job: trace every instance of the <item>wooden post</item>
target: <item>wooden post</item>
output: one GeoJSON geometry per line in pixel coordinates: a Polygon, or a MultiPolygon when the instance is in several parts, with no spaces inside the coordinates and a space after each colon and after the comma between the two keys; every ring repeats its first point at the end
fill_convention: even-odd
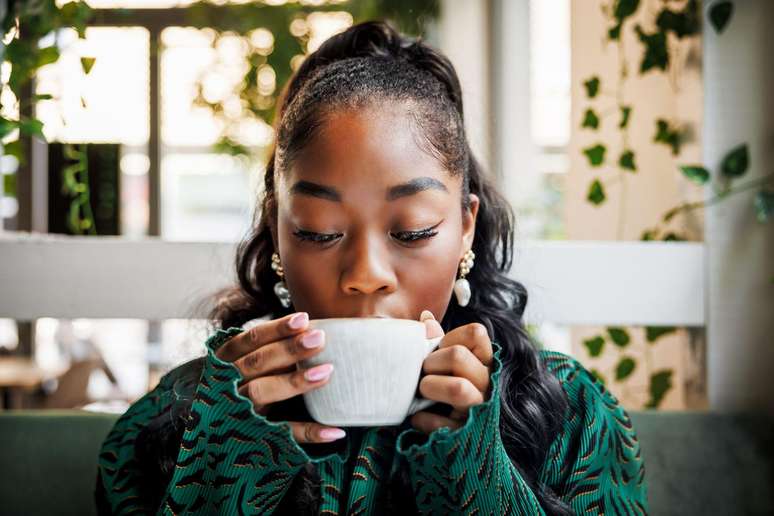
{"type": "MultiPolygon", "coordinates": [[[[748,410],[774,413],[774,392],[771,370],[774,365],[774,284],[770,281],[774,274],[774,223],[762,224],[756,220],[752,205],[757,189],[751,189],[731,196],[708,210],[706,224],[708,303],[708,383],[710,406],[715,409],[730,411],[748,410]]],[[[718,170],[723,156],[738,144],[747,143],[750,151],[750,170],[736,183],[753,180],[774,172],[774,60],[771,55],[774,39],[770,24],[774,17],[774,3],[769,0],[733,1],[733,17],[720,35],[708,22],[704,32],[704,71],[705,77],[703,162],[713,170],[718,170]]]]}

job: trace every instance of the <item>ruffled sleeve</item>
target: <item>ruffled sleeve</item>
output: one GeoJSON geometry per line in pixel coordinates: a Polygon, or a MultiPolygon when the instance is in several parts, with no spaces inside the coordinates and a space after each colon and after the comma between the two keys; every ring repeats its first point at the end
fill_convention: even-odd
{"type": "Polygon", "coordinates": [[[233,327],[226,330],[219,330],[205,342],[207,354],[180,445],[173,476],[164,493],[159,507],[149,507],[138,488],[140,471],[133,444],[139,432],[152,419],[170,408],[164,397],[169,398],[172,380],[165,377],[156,388],[134,404],[116,423],[103,445],[99,461],[98,488],[102,490],[102,504],[109,506],[112,514],[267,514],[276,509],[296,476],[306,462],[326,459],[311,459],[293,438],[290,426],[287,422],[271,422],[254,411],[252,402],[236,390],[242,376],[235,366],[216,357],[215,352],[228,339],[242,332],[242,328],[233,327]]]}
{"type": "Polygon", "coordinates": [[[543,352],[542,356],[547,367],[559,380],[568,397],[570,410],[562,431],[551,447],[540,480],[548,485],[578,514],[648,514],[648,506],[644,463],[635,429],[628,414],[609,390],[575,359],[557,352],[543,352]]]}
{"type": "MultiPolygon", "coordinates": [[[[407,465],[418,509],[423,514],[447,513],[506,514],[540,515],[544,512],[536,496],[510,458],[503,443],[499,430],[500,402],[501,347],[493,342],[494,360],[491,376],[492,391],[488,400],[470,408],[465,425],[455,431],[443,426],[426,436],[417,430],[405,430],[398,438],[396,449],[407,465]]],[[[540,480],[552,487],[577,513],[628,513],[619,507],[627,507],[632,513],[646,512],[646,496],[639,447],[627,416],[610,394],[603,391],[590,374],[581,374],[582,367],[569,357],[565,357],[579,371],[571,377],[559,375],[560,381],[568,394],[571,406],[562,431],[551,446],[540,480]]]]}

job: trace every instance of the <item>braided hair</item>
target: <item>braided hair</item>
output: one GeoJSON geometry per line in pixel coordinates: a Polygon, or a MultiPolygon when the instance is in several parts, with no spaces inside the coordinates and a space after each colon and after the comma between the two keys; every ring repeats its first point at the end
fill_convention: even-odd
{"type": "MultiPolygon", "coordinates": [[[[327,40],[304,60],[280,95],[275,124],[276,142],[272,148],[251,230],[237,248],[236,261],[238,284],[218,292],[210,318],[213,326],[226,329],[260,317],[278,318],[294,310],[282,306],[272,290],[277,278],[271,267],[271,255],[275,251],[271,230],[276,220],[275,175],[287,170],[332,113],[343,110],[357,110],[391,101],[408,102],[419,145],[437,159],[451,175],[462,177],[461,208],[467,209],[470,192],[481,199],[472,247],[477,263],[467,276],[473,293],[468,305],[462,308],[453,297],[441,322],[444,332],[475,321],[483,324],[502,350],[500,433],[508,455],[548,514],[572,514],[557,495],[537,480],[549,447],[561,428],[568,402],[557,379],[546,370],[522,321],[528,298],[524,285],[508,277],[513,255],[514,216],[512,209],[488,178],[472,153],[464,130],[463,103],[459,80],[450,59],[419,39],[406,38],[385,22],[373,21],[357,24],[327,40]]],[[[147,478],[165,480],[156,485],[165,486],[171,477],[184,426],[182,418],[192,402],[183,396],[175,410],[182,415],[174,418],[162,413],[138,438],[137,447],[141,462],[154,471],[147,478]]],[[[306,468],[293,488],[309,497],[316,496],[314,472],[306,468]]],[[[181,366],[190,379],[200,375],[203,361],[198,359],[181,366]]],[[[283,410],[280,402],[271,413],[275,416],[283,410]]],[[[154,497],[163,495],[157,486],[154,497]]],[[[314,508],[314,500],[303,507],[314,508]]]]}

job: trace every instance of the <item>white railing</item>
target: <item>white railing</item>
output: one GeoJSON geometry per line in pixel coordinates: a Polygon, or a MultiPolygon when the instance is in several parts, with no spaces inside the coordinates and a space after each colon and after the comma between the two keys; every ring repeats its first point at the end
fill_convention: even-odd
{"type": "MultiPolygon", "coordinates": [[[[84,237],[6,232],[0,234],[0,317],[28,321],[42,317],[67,318],[131,318],[155,320],[205,317],[207,305],[198,303],[217,289],[234,282],[235,243],[172,242],[154,238],[131,240],[119,237],[84,237]]],[[[533,323],[548,322],[564,325],[585,325],[604,324],[705,326],[704,244],[699,243],[579,242],[527,241],[518,243],[512,276],[525,284],[530,295],[525,320],[533,323]]]]}

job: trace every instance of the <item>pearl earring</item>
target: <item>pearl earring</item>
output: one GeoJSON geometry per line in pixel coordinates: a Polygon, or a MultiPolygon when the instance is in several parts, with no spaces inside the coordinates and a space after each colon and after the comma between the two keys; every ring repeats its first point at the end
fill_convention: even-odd
{"type": "Polygon", "coordinates": [[[467,306],[471,297],[471,290],[469,282],[465,277],[473,267],[475,255],[472,250],[468,250],[461,260],[459,270],[460,278],[455,281],[454,288],[454,292],[459,305],[463,307],[467,306]]]}
{"type": "Polygon", "coordinates": [[[289,291],[284,280],[284,272],[281,264],[279,255],[276,252],[272,254],[272,262],[271,267],[281,279],[274,286],[274,292],[277,297],[284,308],[288,308],[291,303],[289,291]]]}

